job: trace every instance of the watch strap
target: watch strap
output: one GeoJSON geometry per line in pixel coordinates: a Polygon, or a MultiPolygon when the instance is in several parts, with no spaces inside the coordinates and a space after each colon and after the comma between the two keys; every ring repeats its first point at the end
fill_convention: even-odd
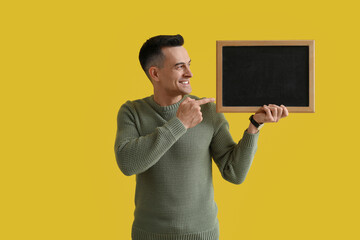
{"type": "Polygon", "coordinates": [[[252,124],[258,129],[264,124],[259,124],[259,123],[255,121],[253,117],[255,115],[251,115],[249,119],[252,124]]]}

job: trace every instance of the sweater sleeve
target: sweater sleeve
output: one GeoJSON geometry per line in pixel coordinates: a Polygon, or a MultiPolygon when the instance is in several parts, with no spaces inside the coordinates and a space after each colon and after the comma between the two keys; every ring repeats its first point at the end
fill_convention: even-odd
{"type": "Polygon", "coordinates": [[[255,153],[257,149],[257,143],[259,132],[255,134],[250,134],[245,131],[241,140],[236,144],[233,140],[231,135],[229,131],[229,124],[225,118],[223,113],[217,113],[214,109],[213,114],[214,133],[210,147],[211,154],[220,171],[223,178],[228,181],[235,184],[240,184],[244,181],[252,163],[255,153]]]}
{"type": "Polygon", "coordinates": [[[151,133],[141,137],[136,126],[136,115],[135,111],[131,106],[131,102],[129,101],[123,105],[122,105],[118,113],[117,122],[117,130],[114,148],[117,163],[121,171],[128,176],[144,172],[158,162],[159,160],[167,151],[187,130],[180,120],[176,117],[173,118],[160,127],[158,127],[151,133]]]}

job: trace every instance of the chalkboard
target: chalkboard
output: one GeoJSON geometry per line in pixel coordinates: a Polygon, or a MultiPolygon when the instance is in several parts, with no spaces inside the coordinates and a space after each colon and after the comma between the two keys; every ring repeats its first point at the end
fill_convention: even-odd
{"type": "Polygon", "coordinates": [[[261,106],[269,104],[285,105],[290,112],[315,112],[314,65],[314,40],[289,40],[285,41],[217,41],[217,112],[254,112],[261,106]]]}

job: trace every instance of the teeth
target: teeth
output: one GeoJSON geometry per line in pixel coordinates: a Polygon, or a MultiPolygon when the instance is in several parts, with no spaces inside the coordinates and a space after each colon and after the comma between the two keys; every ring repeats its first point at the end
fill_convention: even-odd
{"type": "Polygon", "coordinates": [[[184,84],[188,84],[190,82],[188,81],[185,81],[180,83],[184,84]]]}

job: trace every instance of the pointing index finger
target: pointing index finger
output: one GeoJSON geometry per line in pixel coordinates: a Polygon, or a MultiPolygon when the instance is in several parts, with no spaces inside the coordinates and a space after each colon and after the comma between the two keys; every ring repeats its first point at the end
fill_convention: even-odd
{"type": "Polygon", "coordinates": [[[200,105],[202,105],[210,102],[214,102],[216,100],[213,98],[202,98],[204,99],[197,100],[196,103],[200,105]]]}

